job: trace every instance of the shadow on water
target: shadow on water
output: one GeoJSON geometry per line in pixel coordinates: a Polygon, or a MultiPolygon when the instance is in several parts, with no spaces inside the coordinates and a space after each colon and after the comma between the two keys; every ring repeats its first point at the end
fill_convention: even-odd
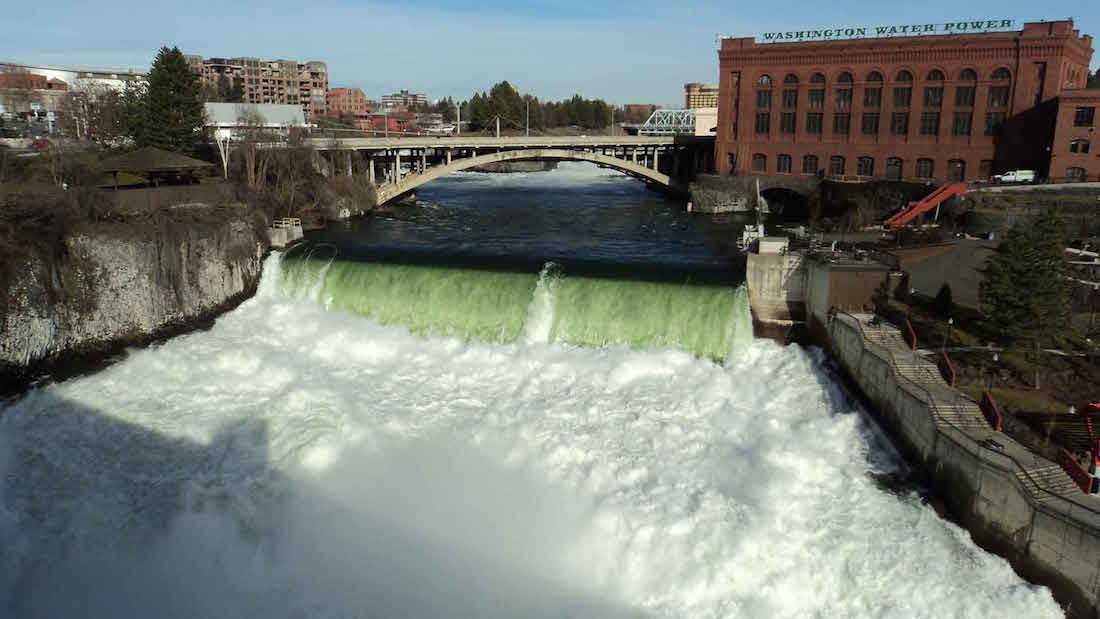
{"type": "MultiPolygon", "coordinates": [[[[35,391],[0,413],[0,615],[15,617],[301,617],[324,616],[417,617],[481,617],[640,616],[622,605],[521,560],[524,549],[507,548],[515,539],[504,526],[498,540],[468,521],[469,537],[451,527],[451,520],[472,520],[486,507],[505,512],[495,517],[507,523],[506,505],[483,505],[476,491],[464,505],[461,490],[450,488],[450,504],[436,500],[452,486],[440,471],[455,468],[451,475],[498,475],[485,463],[472,464],[445,450],[426,464],[419,460],[427,450],[416,448],[397,458],[377,457],[330,475],[296,477],[276,470],[269,459],[271,437],[265,421],[229,419],[209,441],[177,437],[123,421],[46,390],[35,391]],[[422,482],[434,478],[437,488],[422,482]]],[[[511,490],[522,504],[525,484],[515,481],[511,490]]],[[[536,507],[551,522],[555,505],[536,507]]],[[[532,531],[513,531],[533,538],[532,531]]]]}

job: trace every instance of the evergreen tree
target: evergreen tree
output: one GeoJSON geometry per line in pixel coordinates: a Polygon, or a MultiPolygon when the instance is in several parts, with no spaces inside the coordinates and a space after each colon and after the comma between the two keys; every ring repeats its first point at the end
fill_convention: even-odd
{"type": "Polygon", "coordinates": [[[1087,88],[1100,88],[1100,67],[1095,72],[1089,76],[1088,81],[1087,88]]]}
{"type": "Polygon", "coordinates": [[[1012,343],[1026,338],[1037,346],[1066,327],[1069,320],[1069,283],[1067,279],[1068,267],[1064,257],[1065,240],[1063,227],[1054,214],[1048,212],[1039,216],[1031,225],[1017,224],[1011,229],[987,263],[979,291],[982,312],[988,327],[999,335],[1003,343],[1012,343]]]}
{"type": "Polygon", "coordinates": [[[204,109],[199,97],[200,89],[198,78],[190,71],[183,55],[178,48],[162,47],[158,53],[148,77],[147,87],[143,95],[144,110],[142,126],[135,132],[134,138],[138,146],[152,146],[179,152],[190,152],[199,138],[204,124],[204,109]]]}

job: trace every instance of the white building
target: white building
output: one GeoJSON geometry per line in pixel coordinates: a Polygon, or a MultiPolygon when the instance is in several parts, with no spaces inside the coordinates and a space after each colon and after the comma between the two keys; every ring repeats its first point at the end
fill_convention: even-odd
{"type": "Polygon", "coordinates": [[[305,128],[312,126],[305,121],[304,112],[300,105],[290,104],[263,104],[211,102],[205,104],[206,126],[213,128],[216,135],[237,135],[244,127],[254,126],[252,119],[258,120],[260,126],[273,132],[284,133],[290,128],[295,127],[305,128]]]}

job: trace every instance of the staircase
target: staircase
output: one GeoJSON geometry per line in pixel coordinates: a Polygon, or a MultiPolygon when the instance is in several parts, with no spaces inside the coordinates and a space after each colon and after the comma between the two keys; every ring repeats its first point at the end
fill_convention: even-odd
{"type": "Polygon", "coordinates": [[[1081,491],[1060,465],[1054,464],[1040,466],[1023,471],[1017,471],[1015,475],[1022,485],[1032,496],[1037,502],[1042,502],[1052,499],[1051,495],[1070,496],[1081,495],[1081,491]]]}
{"type": "Polygon", "coordinates": [[[964,183],[948,183],[941,186],[920,201],[910,202],[908,206],[885,221],[883,226],[891,230],[896,230],[902,227],[917,217],[937,207],[948,199],[966,193],[968,186],[964,183]]]}

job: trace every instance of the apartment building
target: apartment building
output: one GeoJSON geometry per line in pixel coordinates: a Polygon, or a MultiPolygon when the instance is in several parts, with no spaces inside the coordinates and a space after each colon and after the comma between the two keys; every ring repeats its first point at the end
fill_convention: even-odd
{"type": "Polygon", "coordinates": [[[413,93],[407,90],[401,90],[399,92],[383,96],[381,102],[384,107],[393,107],[408,108],[420,105],[426,105],[429,101],[424,93],[413,93]]]}
{"type": "Polygon", "coordinates": [[[300,106],[307,121],[316,115],[323,115],[327,112],[328,76],[326,63],[318,61],[299,62],[292,60],[263,60],[256,58],[205,58],[190,54],[187,58],[191,70],[205,83],[215,84],[223,75],[241,89],[243,102],[261,104],[291,104],[300,106]]]}
{"type": "Polygon", "coordinates": [[[369,102],[364,92],[359,88],[341,88],[329,88],[327,96],[327,114],[334,117],[363,115],[369,112],[369,102]]]}

